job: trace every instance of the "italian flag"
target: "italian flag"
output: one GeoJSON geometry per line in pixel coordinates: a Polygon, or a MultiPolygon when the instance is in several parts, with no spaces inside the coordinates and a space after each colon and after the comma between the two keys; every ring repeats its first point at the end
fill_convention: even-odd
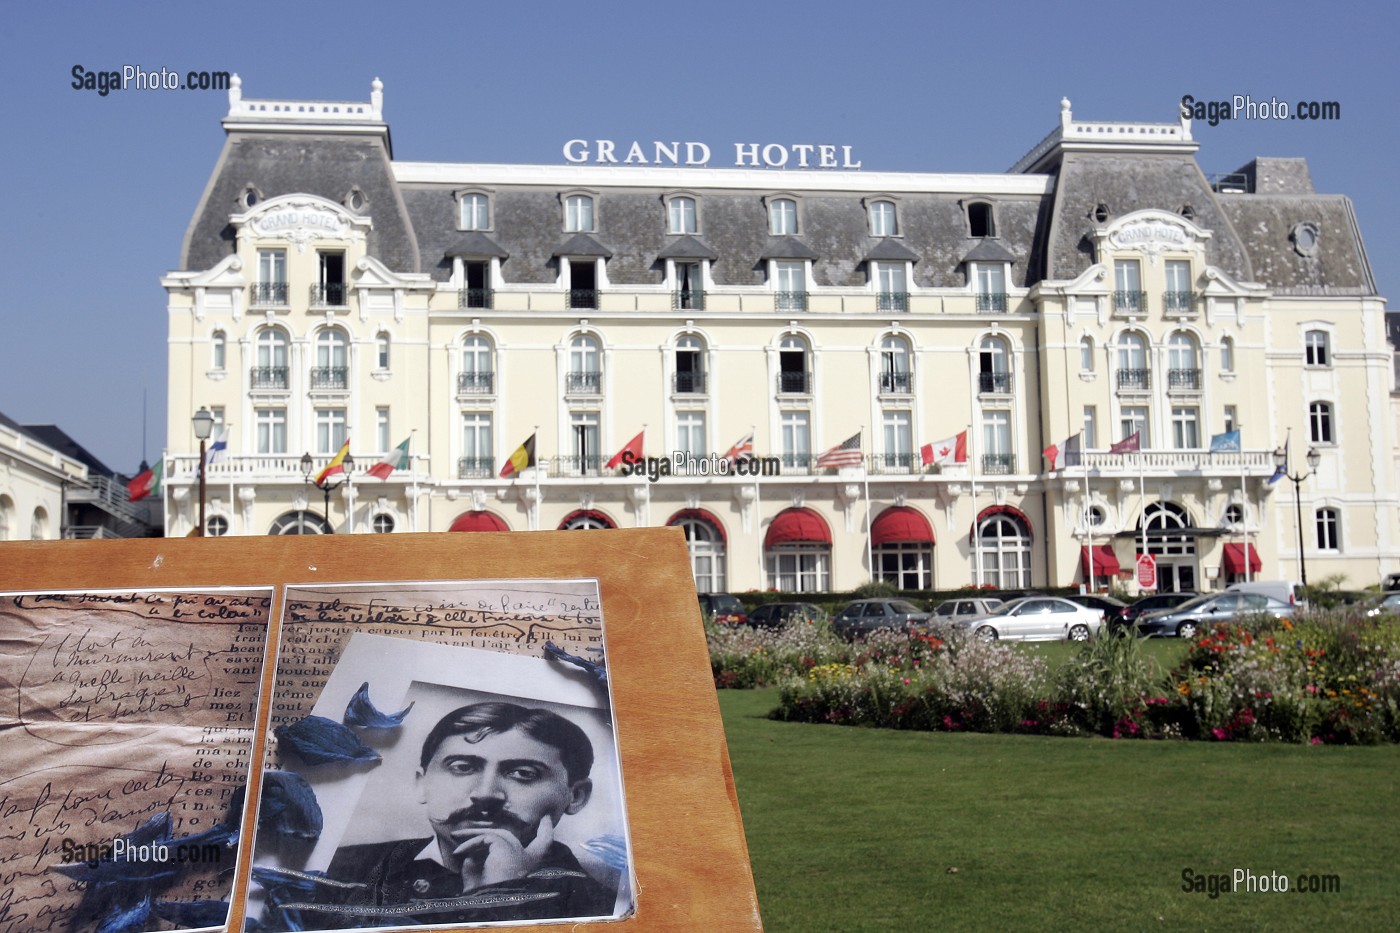
{"type": "Polygon", "coordinates": [[[349,452],[350,441],[348,436],[340,449],[327,465],[317,476],[314,481],[314,485],[321,486],[332,476],[344,474],[344,461],[349,452]]]}
{"type": "Polygon", "coordinates": [[[399,469],[409,457],[409,451],[410,437],[388,453],[382,460],[367,470],[367,475],[376,477],[386,481],[395,469],[399,469]]]}
{"type": "Polygon", "coordinates": [[[164,462],[163,457],[155,466],[144,471],[128,483],[129,499],[134,502],[160,492],[163,475],[164,462]]]}

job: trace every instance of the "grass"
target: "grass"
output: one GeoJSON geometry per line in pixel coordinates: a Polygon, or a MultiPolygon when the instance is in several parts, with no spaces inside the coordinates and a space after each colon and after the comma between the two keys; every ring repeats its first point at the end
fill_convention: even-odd
{"type": "Polygon", "coordinates": [[[903,732],[775,722],[765,716],[776,703],[776,690],[721,691],[720,697],[764,924],[767,933],[952,930],[1249,930],[1388,929],[1400,914],[1400,748],[1222,744],[903,732]],[[1182,871],[1208,874],[1250,871],[1338,875],[1342,891],[1334,894],[1199,894],[1182,892],[1182,871]]]}

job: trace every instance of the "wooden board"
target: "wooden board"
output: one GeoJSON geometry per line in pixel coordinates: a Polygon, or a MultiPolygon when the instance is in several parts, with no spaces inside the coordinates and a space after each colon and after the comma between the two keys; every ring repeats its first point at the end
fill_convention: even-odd
{"type": "Polygon", "coordinates": [[[733,778],[683,535],[677,527],[578,532],[242,537],[0,543],[0,590],[278,585],[301,583],[595,577],[600,583],[609,664],[638,885],[637,912],[625,921],[595,925],[541,924],[527,929],[552,932],[595,927],[600,931],[758,931],[762,929],[733,778]]]}

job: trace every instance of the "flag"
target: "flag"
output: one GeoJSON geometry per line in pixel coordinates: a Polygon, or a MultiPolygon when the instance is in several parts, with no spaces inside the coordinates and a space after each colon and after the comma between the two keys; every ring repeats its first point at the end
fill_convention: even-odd
{"type": "Polygon", "coordinates": [[[954,436],[922,447],[920,451],[922,465],[966,462],[968,458],[967,443],[967,430],[954,436]]]}
{"type": "Polygon", "coordinates": [[[128,483],[129,499],[134,502],[160,492],[163,475],[164,460],[163,456],[153,468],[148,468],[133,479],[128,483]]]}
{"type": "Polygon", "coordinates": [[[229,429],[224,427],[207,453],[206,465],[211,465],[228,459],[228,445],[229,429]]]}
{"type": "Polygon", "coordinates": [[[752,457],[754,448],[754,434],[751,432],[743,437],[732,446],[722,459],[731,463],[739,459],[752,457]]]}
{"type": "Polygon", "coordinates": [[[1069,466],[1082,466],[1082,432],[1077,432],[1058,445],[1052,444],[1043,450],[1043,455],[1049,462],[1049,469],[1053,471],[1069,466]]]}
{"type": "Polygon", "coordinates": [[[1141,431],[1137,431],[1115,444],[1110,447],[1109,452],[1113,454],[1121,454],[1129,452],[1136,452],[1141,450],[1141,431]]]}
{"type": "Polygon", "coordinates": [[[499,474],[501,478],[508,478],[521,472],[525,469],[534,466],[536,462],[535,449],[536,435],[534,433],[512,453],[503,466],[499,474]]]}
{"type": "Polygon", "coordinates": [[[861,448],[861,431],[839,444],[822,453],[815,462],[815,467],[819,469],[826,468],[836,468],[859,465],[863,460],[863,454],[861,448]]]}
{"type": "Polygon", "coordinates": [[[642,459],[644,429],[630,441],[606,463],[605,468],[610,469],[617,467],[622,462],[626,454],[631,453],[630,462],[634,463],[642,459]]]}
{"type": "Polygon", "coordinates": [[[315,486],[322,487],[328,479],[336,475],[345,475],[344,462],[349,453],[350,440],[348,436],[338,451],[323,470],[318,473],[314,481],[315,486]]]}
{"type": "Polygon", "coordinates": [[[386,481],[395,469],[399,469],[408,458],[409,452],[410,437],[388,453],[382,460],[371,467],[366,471],[367,475],[376,477],[386,481]]]}
{"type": "Polygon", "coordinates": [[[1230,431],[1212,436],[1210,442],[1210,451],[1237,452],[1241,450],[1241,435],[1239,429],[1230,431]]]}
{"type": "Polygon", "coordinates": [[[1057,469],[1057,465],[1060,449],[1058,445],[1053,443],[1043,449],[1043,456],[1049,463],[1049,470],[1053,471],[1057,469]]]}
{"type": "Polygon", "coordinates": [[[1287,475],[1286,466],[1278,466],[1273,474],[1266,481],[1268,485],[1272,485],[1287,475]]]}

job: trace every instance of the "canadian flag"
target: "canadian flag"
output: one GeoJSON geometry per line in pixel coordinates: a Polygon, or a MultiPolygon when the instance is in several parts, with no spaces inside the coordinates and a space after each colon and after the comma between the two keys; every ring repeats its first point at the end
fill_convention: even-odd
{"type": "Polygon", "coordinates": [[[967,447],[967,432],[966,431],[929,445],[924,445],[921,449],[921,457],[923,465],[966,462],[968,458],[967,447]]]}

